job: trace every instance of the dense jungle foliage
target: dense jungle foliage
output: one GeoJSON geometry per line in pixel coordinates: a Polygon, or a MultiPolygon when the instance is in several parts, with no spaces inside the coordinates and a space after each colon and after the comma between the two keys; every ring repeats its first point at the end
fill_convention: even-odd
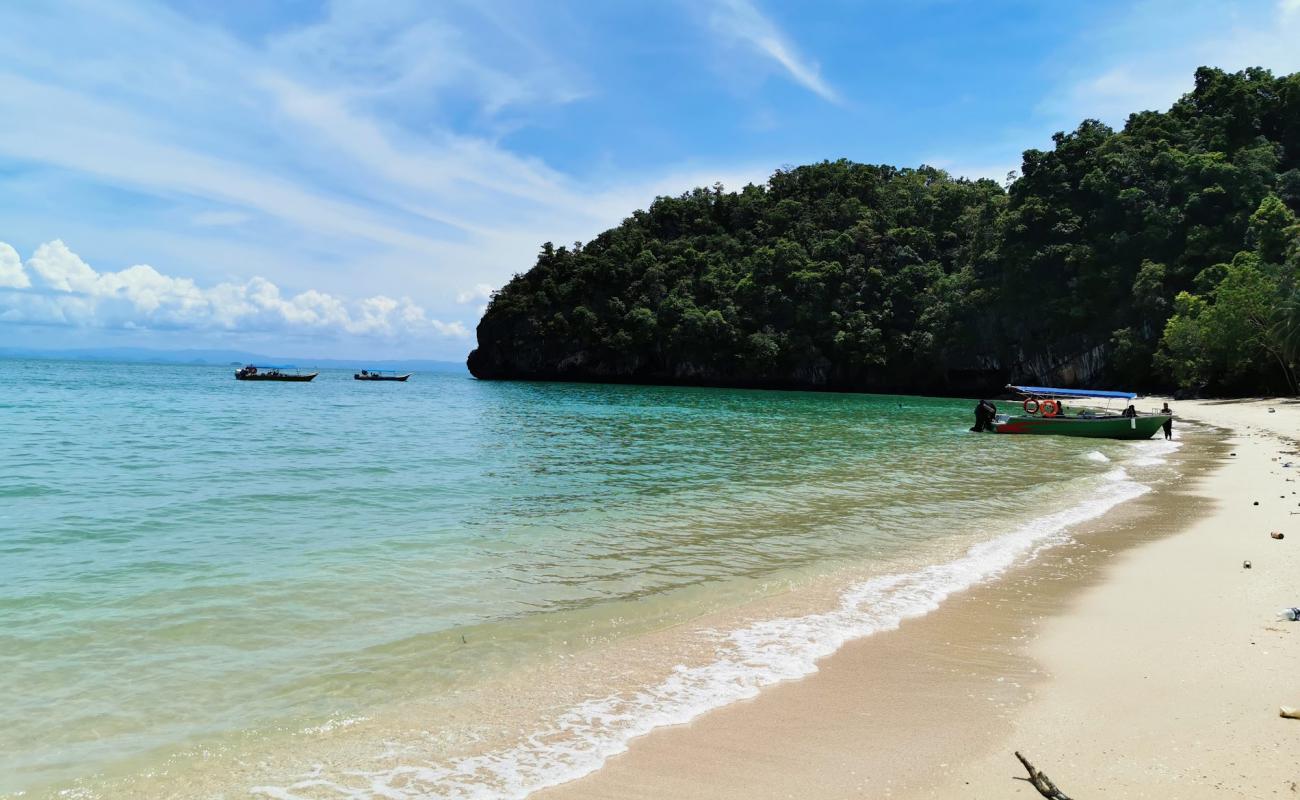
{"type": "Polygon", "coordinates": [[[835,161],[776,171],[766,184],[728,193],[720,186],[660,199],[585,245],[544,246],[535,266],[495,293],[478,328],[479,348],[470,356],[469,367],[479,377],[612,379],[925,391],[993,386],[1014,379],[1104,382],[1140,388],[1172,387],[1209,392],[1295,391],[1300,348],[1300,73],[1279,78],[1260,68],[1233,74],[1201,67],[1192,90],[1167,111],[1134,113],[1120,132],[1092,119],[1054,138],[1053,149],[1025,151],[1020,175],[1004,187],[993,181],[956,179],[934,168],[905,169],[835,161]]]}

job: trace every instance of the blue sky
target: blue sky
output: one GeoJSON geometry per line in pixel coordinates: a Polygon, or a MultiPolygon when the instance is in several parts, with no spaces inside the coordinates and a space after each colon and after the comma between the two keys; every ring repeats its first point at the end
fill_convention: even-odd
{"type": "Polygon", "coordinates": [[[761,181],[776,167],[829,158],[942,167],[957,174],[1003,178],[1026,148],[1049,146],[1051,134],[1092,116],[1120,126],[1129,111],[1165,107],[1189,87],[1197,64],[1300,70],[1300,0],[1216,4],[1189,2],[1032,2],[683,0],[596,2],[227,0],[159,2],[0,3],[0,347],[234,347],[287,355],[460,358],[473,346],[472,332],[489,291],[530,266],[540,243],[590,239],[654,197],[720,181],[730,188],[761,181]]]}

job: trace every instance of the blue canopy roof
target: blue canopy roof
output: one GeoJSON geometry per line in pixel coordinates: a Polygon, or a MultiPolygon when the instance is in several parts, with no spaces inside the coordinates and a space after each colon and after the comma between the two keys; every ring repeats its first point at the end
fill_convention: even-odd
{"type": "Polygon", "coordinates": [[[1047,387],[1021,386],[1010,385],[1007,387],[1025,394],[1043,396],[1084,397],[1133,399],[1138,396],[1132,392],[1069,389],[1047,387]]]}

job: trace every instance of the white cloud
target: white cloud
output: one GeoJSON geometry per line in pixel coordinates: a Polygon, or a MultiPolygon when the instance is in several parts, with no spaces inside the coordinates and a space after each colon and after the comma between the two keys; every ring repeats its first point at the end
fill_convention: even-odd
{"type": "Polygon", "coordinates": [[[439,15],[430,13],[429,4],[413,0],[390,0],[380,4],[367,0],[334,0],[326,5],[323,20],[277,37],[269,44],[270,60],[288,72],[333,76],[346,95],[373,100],[398,98],[403,102],[433,102],[444,92],[473,92],[487,115],[512,107],[543,103],[570,102],[587,94],[581,80],[515,25],[508,14],[494,14],[487,3],[476,4],[475,13],[491,22],[497,33],[510,39],[510,46],[486,53],[466,36],[466,31],[439,15]]]}
{"type": "Polygon", "coordinates": [[[0,126],[0,153],[98,176],[113,183],[163,193],[179,193],[239,205],[322,234],[354,236],[373,243],[427,253],[435,251],[437,240],[391,223],[360,204],[333,198],[264,170],[169,143],[155,129],[152,119],[107,105],[95,97],[0,73],[0,113],[9,118],[28,117],[28,124],[0,126]],[[39,107],[41,114],[25,113],[39,107]]]}
{"type": "Polygon", "coordinates": [[[476,285],[470,290],[460,292],[457,296],[457,304],[463,304],[470,303],[476,301],[489,299],[495,288],[488,284],[481,283],[476,285]]]}
{"type": "Polygon", "coordinates": [[[841,103],[840,95],[822,78],[819,65],[803,57],[769,18],[760,11],[751,0],[715,0],[709,23],[717,33],[735,42],[742,43],[775,62],[797,83],[832,103],[841,103]]]}
{"type": "Polygon", "coordinates": [[[1116,124],[1121,123],[1131,113],[1144,110],[1164,110],[1183,94],[1192,88],[1192,73],[1195,67],[1172,66],[1153,70],[1149,65],[1121,64],[1079,81],[1064,95],[1054,102],[1064,102],[1079,109],[1079,118],[1097,118],[1116,124]]]}
{"type": "Polygon", "coordinates": [[[0,288],[25,288],[30,286],[30,280],[23,270],[20,256],[14,248],[6,243],[0,241],[0,288]]]}
{"type": "Polygon", "coordinates": [[[977,180],[984,178],[993,180],[999,184],[1005,183],[1008,173],[1017,172],[1020,168],[1020,162],[1003,161],[981,162],[971,162],[941,157],[932,157],[922,162],[948,172],[951,176],[977,180]]]}
{"type": "MultiPolygon", "coordinates": [[[[242,37],[149,0],[124,6],[53,1],[49,12],[0,2],[0,29],[7,33],[0,79],[0,131],[0,159],[23,168],[27,184],[0,200],[1,237],[41,241],[59,236],[97,254],[95,263],[166,263],[166,272],[132,273],[113,294],[83,261],[37,260],[51,280],[0,252],[0,288],[27,288],[19,280],[42,284],[19,302],[8,292],[0,313],[101,324],[180,325],[184,302],[198,302],[212,326],[292,325],[301,330],[403,331],[423,317],[429,332],[462,337],[486,299],[478,285],[498,286],[531,265],[542,242],[586,241],[661,195],[722,181],[730,188],[767,178],[773,163],[646,164],[637,171],[589,168],[596,156],[566,170],[528,154],[510,130],[554,115],[556,107],[599,94],[599,87],[565,60],[576,50],[556,45],[556,31],[569,26],[577,37],[590,33],[564,19],[566,12],[480,4],[332,0],[312,24],[242,37]],[[268,286],[314,287],[321,294],[278,297],[246,278],[265,275],[268,286]],[[412,299],[387,311],[339,299],[372,296],[412,299]],[[202,300],[182,300],[192,295],[172,275],[186,275],[202,300]],[[98,200],[111,192],[115,202],[109,214],[98,200]],[[61,219],[47,210],[47,199],[57,198],[61,219]],[[324,298],[342,302],[348,322],[324,298]],[[57,20],[59,48],[48,47],[57,20]],[[459,300],[473,286],[478,297],[459,300]]],[[[732,22],[726,40],[748,50],[823,97],[838,99],[816,69],[759,11],[742,0],[724,0],[718,13],[732,22]]],[[[458,340],[437,350],[444,358],[464,353],[458,340]]]]}
{"type": "Polygon", "coordinates": [[[1163,110],[1192,88],[1195,68],[1207,65],[1233,71],[1261,65],[1281,74],[1300,69],[1300,0],[1286,0],[1250,5],[1209,5],[1159,0],[1149,0],[1129,7],[1127,13],[1111,20],[1106,27],[1082,39],[1081,47],[1087,47],[1086,70],[1070,70],[1065,83],[1041,104],[1038,111],[1070,128],[1083,118],[1097,118],[1115,126],[1122,125],[1129,114],[1141,110],[1163,110]]]}
{"type": "MultiPolygon", "coordinates": [[[[530,266],[542,241],[587,240],[655,197],[722,180],[734,188],[736,174],[762,181],[773,165],[649,165],[642,174],[600,170],[580,179],[510,147],[487,118],[570,103],[591,90],[556,54],[563,52],[519,11],[402,0],[381,4],[344,0],[326,4],[324,18],[306,27],[245,41],[145,0],[135,6],[87,6],[64,15],[63,49],[80,55],[68,60],[45,46],[50,16],[0,3],[0,28],[9,34],[0,75],[0,118],[23,122],[0,126],[0,160],[56,167],[39,174],[66,176],[59,190],[69,218],[55,221],[17,206],[0,235],[64,236],[124,260],[146,255],[211,286],[255,271],[283,284],[309,285],[338,296],[378,293],[411,297],[440,317],[467,318],[477,304],[454,302],[468,285],[497,285],[530,266]],[[117,213],[130,224],[104,223],[97,210],[77,216],[71,206],[81,191],[91,198],[105,188],[145,201],[117,213]],[[444,107],[470,109],[466,119],[449,120],[444,107]],[[127,51],[111,43],[133,41],[127,51]]],[[[802,75],[820,79],[763,17],[737,6],[755,45],[783,55],[802,75]]]]}
{"type": "Polygon", "coordinates": [[[253,220],[252,215],[238,211],[204,211],[193,215],[190,219],[191,223],[198,226],[205,226],[219,227],[243,225],[253,220]]]}
{"type": "Polygon", "coordinates": [[[56,241],[41,245],[27,263],[27,267],[36,273],[44,287],[63,292],[94,293],[98,283],[99,275],[60,241],[56,241]]]}
{"type": "Polygon", "coordinates": [[[13,247],[0,241],[0,275],[9,289],[0,292],[0,320],[17,323],[36,323],[105,328],[312,332],[336,335],[393,337],[468,337],[468,331],[459,321],[445,322],[431,317],[410,299],[378,295],[351,302],[311,288],[286,298],[277,285],[259,276],[241,283],[225,282],[203,289],[190,279],[168,276],[147,265],[135,265],[116,272],[97,272],[60,240],[41,244],[23,266],[13,247]]]}

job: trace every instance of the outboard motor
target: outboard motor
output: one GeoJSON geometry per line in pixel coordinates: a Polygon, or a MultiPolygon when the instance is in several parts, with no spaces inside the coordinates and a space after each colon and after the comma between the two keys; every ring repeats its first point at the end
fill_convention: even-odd
{"type": "Polygon", "coordinates": [[[993,431],[993,421],[996,415],[996,407],[990,402],[986,400],[981,400],[974,410],[975,418],[975,424],[970,430],[973,432],[978,432],[993,431]]]}

